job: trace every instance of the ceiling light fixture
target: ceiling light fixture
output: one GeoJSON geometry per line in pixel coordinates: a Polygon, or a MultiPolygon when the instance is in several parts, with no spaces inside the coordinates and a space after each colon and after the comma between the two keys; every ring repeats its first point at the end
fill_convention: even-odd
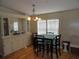
{"type": "Polygon", "coordinates": [[[38,17],[35,15],[35,4],[32,5],[33,9],[32,8],[33,15],[32,15],[28,17],[28,21],[32,21],[30,20],[37,21],[42,19],[38,17]]]}

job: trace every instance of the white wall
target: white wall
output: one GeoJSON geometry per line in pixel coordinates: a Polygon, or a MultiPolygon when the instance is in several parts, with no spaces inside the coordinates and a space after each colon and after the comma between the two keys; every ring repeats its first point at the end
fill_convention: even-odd
{"type": "Polygon", "coordinates": [[[9,7],[0,6],[0,16],[9,17],[16,17],[27,18],[27,15],[25,15],[22,13],[18,11],[8,8],[9,7]]]}
{"type": "MultiPolygon", "coordinates": [[[[79,44],[79,9],[74,9],[76,10],[71,10],[58,12],[45,14],[39,15],[41,18],[45,20],[50,19],[56,19],[54,18],[59,19],[60,19],[60,32],[62,35],[62,40],[66,40],[70,41],[72,46],[77,46],[78,48],[79,44]]],[[[31,32],[37,32],[37,27],[35,22],[31,22],[31,32]],[[33,28],[33,29],[32,30],[32,28],[33,28]]]]}

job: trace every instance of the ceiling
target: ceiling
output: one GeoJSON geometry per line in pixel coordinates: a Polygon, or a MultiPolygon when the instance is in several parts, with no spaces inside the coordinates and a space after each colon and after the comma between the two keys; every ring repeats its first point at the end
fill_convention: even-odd
{"type": "Polygon", "coordinates": [[[0,0],[0,4],[8,7],[9,8],[19,11],[23,13],[31,15],[32,13],[33,15],[32,8],[33,8],[32,6],[33,2],[36,6],[35,7],[35,14],[40,14],[54,12],[66,10],[69,10],[79,8],[79,0],[0,0]]]}

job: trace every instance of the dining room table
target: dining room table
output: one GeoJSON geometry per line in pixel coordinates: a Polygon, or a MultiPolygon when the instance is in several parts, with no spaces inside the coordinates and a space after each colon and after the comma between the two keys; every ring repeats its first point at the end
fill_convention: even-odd
{"type": "Polygon", "coordinates": [[[44,41],[44,45],[47,46],[48,44],[47,51],[49,51],[50,52],[51,59],[53,59],[53,47],[52,46],[53,44],[55,44],[56,35],[55,34],[41,34],[37,36],[38,40],[43,39],[44,41]],[[40,39],[39,38],[40,38],[40,39]],[[50,50],[50,51],[49,50],[50,50]]]}

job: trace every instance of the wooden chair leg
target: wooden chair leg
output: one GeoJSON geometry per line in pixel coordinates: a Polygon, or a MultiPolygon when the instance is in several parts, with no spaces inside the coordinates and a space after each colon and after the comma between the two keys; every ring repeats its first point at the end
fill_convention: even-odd
{"type": "Polygon", "coordinates": [[[44,55],[45,49],[43,48],[45,48],[43,44],[42,49],[42,58],[44,55]]]}
{"type": "Polygon", "coordinates": [[[55,46],[56,51],[56,55],[57,59],[58,59],[58,53],[57,46],[55,46]]]}
{"type": "Polygon", "coordinates": [[[61,57],[61,52],[60,45],[59,46],[59,54],[61,57]]]}
{"type": "Polygon", "coordinates": [[[58,50],[60,56],[61,56],[61,52],[60,43],[59,41],[58,50]]]}
{"type": "Polygon", "coordinates": [[[37,57],[38,55],[38,51],[39,49],[37,47],[37,57]]]}
{"type": "Polygon", "coordinates": [[[47,43],[46,48],[46,53],[49,54],[49,45],[47,43]]]}
{"type": "Polygon", "coordinates": [[[51,52],[50,51],[51,57],[51,59],[53,59],[53,46],[51,44],[50,48],[51,52]]]}
{"type": "Polygon", "coordinates": [[[38,56],[40,49],[40,45],[38,45],[37,48],[37,56],[38,56]]]}

